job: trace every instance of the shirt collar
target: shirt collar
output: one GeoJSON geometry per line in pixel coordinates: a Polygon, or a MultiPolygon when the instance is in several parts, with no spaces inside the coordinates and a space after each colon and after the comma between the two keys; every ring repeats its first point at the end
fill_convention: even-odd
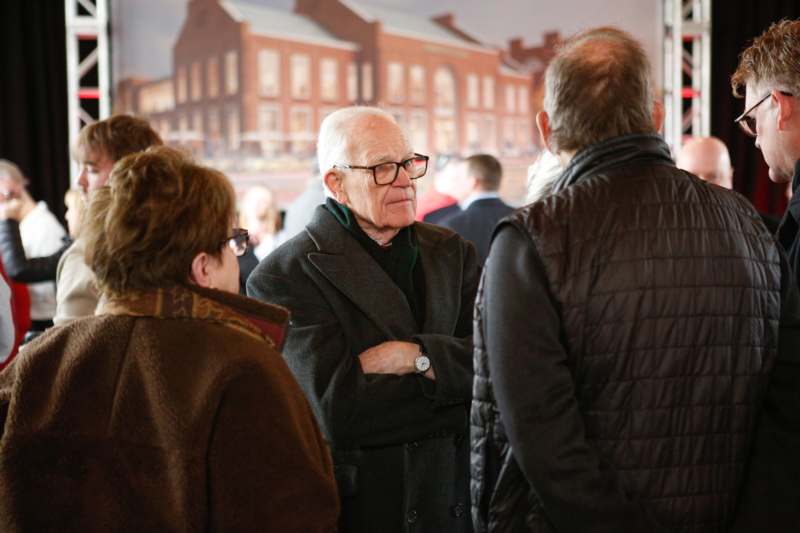
{"type": "Polygon", "coordinates": [[[466,210],[472,203],[479,200],[499,198],[499,194],[495,191],[478,191],[473,193],[460,203],[459,204],[462,210],[466,210]]]}

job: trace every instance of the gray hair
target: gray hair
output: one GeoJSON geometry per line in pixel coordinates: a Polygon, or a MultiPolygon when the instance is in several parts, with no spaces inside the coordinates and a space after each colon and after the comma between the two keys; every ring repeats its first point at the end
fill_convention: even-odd
{"type": "Polygon", "coordinates": [[[366,117],[379,117],[396,124],[395,118],[389,113],[377,107],[361,106],[353,106],[340,109],[327,116],[321,123],[317,145],[317,156],[320,172],[323,177],[338,163],[350,163],[349,158],[354,147],[352,143],[353,135],[356,131],[356,126],[366,117]]]}
{"type": "Polygon", "coordinates": [[[28,181],[18,166],[14,163],[8,160],[0,159],[0,179],[9,179],[24,186],[28,185],[28,181]]]}
{"type": "Polygon", "coordinates": [[[573,37],[562,46],[546,69],[544,107],[549,116],[552,133],[553,151],[577,151],[611,138],[631,134],[655,133],[652,115],[653,95],[649,62],[640,44],[628,34],[615,28],[605,27],[590,30],[573,37]]]}

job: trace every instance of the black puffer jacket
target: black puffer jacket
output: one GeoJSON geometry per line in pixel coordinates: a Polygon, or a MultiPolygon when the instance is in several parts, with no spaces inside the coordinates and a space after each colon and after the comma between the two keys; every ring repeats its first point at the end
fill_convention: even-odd
{"type": "Polygon", "coordinates": [[[781,307],[781,262],[776,245],[751,205],[740,195],[705,183],[674,167],[665,144],[654,135],[618,138],[579,153],[557,183],[554,194],[515,213],[499,226],[476,304],[475,375],[472,411],[472,507],[476,531],[679,531],[688,533],[724,531],[732,519],[760,403],[776,352],[781,307]]]}

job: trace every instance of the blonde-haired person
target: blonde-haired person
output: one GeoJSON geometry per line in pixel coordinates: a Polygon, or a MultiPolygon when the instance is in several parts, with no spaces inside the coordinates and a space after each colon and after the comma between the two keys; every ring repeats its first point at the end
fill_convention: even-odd
{"type": "MultiPolygon", "coordinates": [[[[62,238],[62,246],[57,251],[50,255],[34,257],[27,257],[22,243],[17,225],[7,220],[0,222],[0,249],[2,249],[2,261],[10,278],[21,283],[34,283],[55,280],[57,267],[61,257],[76,237],[80,229],[85,208],[85,202],[80,190],[70,189],[65,194],[64,200],[67,210],[65,216],[67,222],[69,235],[62,238]]],[[[16,215],[16,211],[6,211],[12,213],[12,219],[16,215]]]]}
{"type": "MultiPolygon", "coordinates": [[[[162,141],[146,120],[128,115],[121,114],[88,125],[82,129],[73,149],[73,154],[80,167],[78,186],[87,199],[92,193],[106,184],[114,164],[123,157],[144,150],[149,147],[162,145],[162,141]]],[[[97,307],[99,296],[93,273],[85,261],[85,242],[78,237],[73,244],[64,252],[57,269],[56,313],[52,320],[57,326],[81,317],[91,316],[97,307]]]]}
{"type": "Polygon", "coordinates": [[[234,227],[235,194],[224,174],[194,164],[172,149],[162,147],[125,157],[114,168],[107,187],[98,190],[89,207],[82,235],[86,240],[87,259],[104,294],[95,316],[70,322],[41,336],[0,377],[0,409],[7,414],[0,447],[0,530],[91,530],[170,531],[181,530],[313,532],[334,531],[339,508],[330,456],[305,398],[280,355],[289,314],[286,310],[239,296],[237,257],[245,245],[247,232],[234,227]]]}

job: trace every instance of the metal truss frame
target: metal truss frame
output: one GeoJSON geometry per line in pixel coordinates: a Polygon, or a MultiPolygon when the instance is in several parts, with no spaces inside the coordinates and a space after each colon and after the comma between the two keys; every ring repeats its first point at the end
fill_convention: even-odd
{"type": "Polygon", "coordinates": [[[663,57],[664,73],[664,89],[663,100],[665,111],[664,135],[675,156],[679,153],[683,138],[689,136],[710,136],[711,88],[711,28],[712,0],[662,0],[664,28],[663,57]]]}
{"type": "MultiPolygon", "coordinates": [[[[80,130],[84,125],[106,118],[110,113],[110,61],[108,27],[108,0],[65,0],[67,61],[68,126],[70,148],[74,145],[80,130]],[[96,85],[88,86],[84,80],[85,76],[96,68],[97,80],[96,85]],[[91,101],[97,101],[97,111],[87,111],[86,104],[91,101]],[[86,46],[79,45],[87,42],[86,46]]],[[[71,184],[76,182],[79,170],[76,162],[71,159],[71,184]]]]}

